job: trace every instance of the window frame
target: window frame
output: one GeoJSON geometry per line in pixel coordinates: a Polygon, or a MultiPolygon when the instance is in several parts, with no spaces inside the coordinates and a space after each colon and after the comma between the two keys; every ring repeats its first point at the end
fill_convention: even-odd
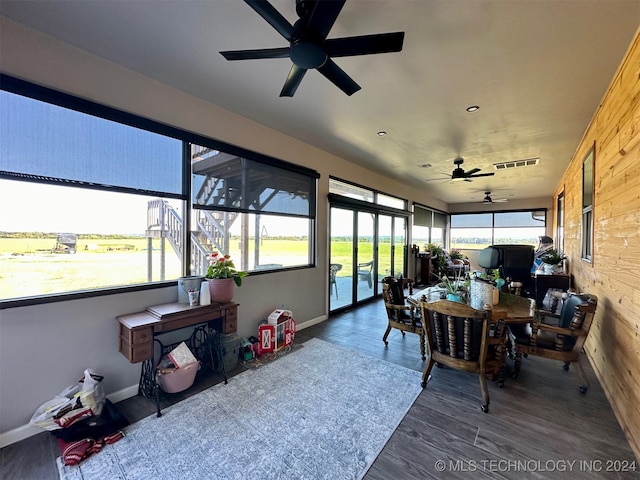
{"type": "MultiPolygon", "coordinates": [[[[274,271],[296,270],[315,267],[315,260],[317,256],[317,180],[321,176],[315,170],[191,132],[69,94],[0,73],[0,90],[71,110],[178,140],[183,143],[182,154],[182,192],[177,195],[169,195],[164,192],[158,192],[84,182],[65,181],[61,183],[60,179],[35,175],[21,175],[17,173],[3,176],[3,178],[29,182],[68,186],[84,189],[95,189],[113,192],[163,196],[182,200],[186,206],[183,210],[185,225],[190,225],[191,172],[190,157],[190,144],[195,144],[237,155],[267,165],[306,175],[315,179],[309,201],[312,205],[310,216],[311,225],[308,243],[310,265],[279,268],[274,271]]],[[[161,288],[177,284],[177,278],[139,284],[108,287],[69,292],[65,292],[10,299],[0,299],[0,310],[14,307],[41,304],[129,292],[161,288]]],[[[182,275],[188,275],[191,257],[185,256],[182,263],[182,275]]],[[[183,240],[189,252],[189,229],[184,228],[183,240]]],[[[252,275],[266,274],[275,270],[253,271],[252,275]]]]}
{"type": "Polygon", "coordinates": [[[587,263],[593,264],[594,217],[595,179],[596,156],[595,153],[595,141],[583,159],[582,164],[582,178],[581,219],[581,260],[587,263]],[[590,191],[587,191],[588,185],[586,181],[587,172],[587,168],[590,168],[590,177],[589,182],[591,187],[590,191]],[[590,198],[590,202],[586,201],[590,198]]]}
{"type": "MultiPolygon", "coordinates": [[[[511,227],[500,226],[496,226],[495,216],[500,214],[517,213],[525,213],[544,212],[544,222],[541,226],[544,230],[548,222],[548,208],[533,208],[531,209],[501,210],[488,212],[486,211],[464,212],[449,214],[449,239],[448,248],[465,249],[464,247],[456,246],[451,246],[452,236],[451,231],[454,229],[483,229],[492,231],[489,245],[495,244],[496,238],[495,231],[506,229],[511,227]],[[463,226],[453,227],[451,218],[457,215],[466,215],[470,216],[477,215],[490,215],[491,217],[490,225],[474,226],[463,226]]],[[[519,227],[512,227],[514,228],[539,228],[535,226],[521,226],[519,227]]],[[[481,246],[470,250],[479,251],[487,246],[481,246]]],[[[537,239],[535,245],[537,245],[537,239]]]]}

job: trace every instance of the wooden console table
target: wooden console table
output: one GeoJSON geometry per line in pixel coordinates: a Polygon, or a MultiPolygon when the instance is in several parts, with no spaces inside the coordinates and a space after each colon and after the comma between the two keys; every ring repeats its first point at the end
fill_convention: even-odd
{"type": "Polygon", "coordinates": [[[154,357],[154,343],[158,343],[161,349],[160,358],[168,351],[170,346],[163,345],[156,337],[166,333],[189,327],[195,328],[189,340],[191,348],[204,347],[212,358],[211,348],[214,342],[226,384],[227,376],[220,352],[220,334],[235,333],[237,329],[237,303],[219,304],[214,303],[204,306],[189,306],[188,304],[170,303],[147,307],[145,311],[119,316],[119,351],[132,363],[143,362],[138,393],[148,397],[155,397],[158,417],[161,415],[159,404],[159,389],[156,383],[156,371],[157,361],[154,357]]]}

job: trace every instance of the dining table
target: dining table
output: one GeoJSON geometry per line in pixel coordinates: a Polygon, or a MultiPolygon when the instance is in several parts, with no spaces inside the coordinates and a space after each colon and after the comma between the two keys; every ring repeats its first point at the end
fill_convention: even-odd
{"type": "MultiPolygon", "coordinates": [[[[506,374],[506,356],[511,349],[509,336],[505,335],[504,328],[511,324],[519,324],[533,322],[536,317],[537,308],[535,299],[525,297],[502,291],[499,292],[499,303],[485,306],[491,313],[491,323],[497,326],[493,336],[504,336],[506,342],[497,353],[500,357],[500,363],[501,367],[497,376],[497,383],[499,387],[503,387],[506,374]]],[[[435,285],[425,288],[407,296],[407,303],[415,307],[419,312],[420,306],[420,302],[434,302],[443,299],[443,292],[447,294],[444,288],[435,285]]]]}

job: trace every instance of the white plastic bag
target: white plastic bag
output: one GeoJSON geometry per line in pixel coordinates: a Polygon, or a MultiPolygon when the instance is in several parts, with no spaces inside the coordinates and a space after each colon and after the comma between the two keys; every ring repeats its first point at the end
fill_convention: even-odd
{"type": "Polygon", "coordinates": [[[80,392],[76,396],[80,398],[80,401],[83,407],[86,407],[91,409],[94,415],[100,415],[106,398],[101,383],[103,377],[96,374],[91,369],[86,369],[84,372],[84,378],[81,384],[80,392]]]}
{"type": "Polygon", "coordinates": [[[79,385],[68,387],[52,399],[39,406],[30,421],[30,425],[45,429],[50,431],[62,428],[56,422],[55,417],[64,409],[72,407],[76,400],[73,398],[75,394],[79,392],[79,385]]]}
{"type": "Polygon", "coordinates": [[[102,377],[89,369],[85,369],[83,378],[77,385],[67,387],[52,399],[40,405],[30,420],[30,425],[45,429],[50,431],[68,427],[79,420],[94,415],[100,415],[106,399],[101,383],[102,377]]]}

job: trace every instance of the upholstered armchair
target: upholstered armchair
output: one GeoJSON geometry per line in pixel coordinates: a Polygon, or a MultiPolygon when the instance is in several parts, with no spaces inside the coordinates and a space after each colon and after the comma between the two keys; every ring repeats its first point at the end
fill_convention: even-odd
{"type": "Polygon", "coordinates": [[[487,385],[487,375],[496,375],[502,366],[501,357],[495,352],[504,346],[506,329],[501,326],[492,328],[489,312],[475,309],[467,305],[446,300],[440,300],[433,302],[420,301],[420,306],[427,342],[428,363],[423,372],[421,386],[425,388],[430,377],[431,370],[435,364],[473,373],[478,374],[482,399],[481,411],[488,413],[490,400],[487,385]]]}
{"type": "Polygon", "coordinates": [[[408,332],[417,334],[420,338],[420,348],[422,360],[425,360],[425,336],[423,326],[417,308],[407,303],[404,293],[406,286],[409,291],[410,296],[413,292],[413,279],[398,279],[394,277],[386,277],[382,279],[382,290],[388,321],[388,325],[383,337],[383,341],[387,347],[388,345],[387,337],[393,328],[400,330],[403,336],[408,332]]]}
{"type": "Polygon", "coordinates": [[[597,296],[588,294],[569,293],[564,301],[559,314],[540,309],[535,322],[527,324],[509,324],[509,330],[515,348],[513,377],[517,378],[520,372],[522,356],[534,355],[563,362],[563,367],[565,371],[569,369],[570,364],[574,363],[581,382],[579,390],[583,395],[589,387],[589,382],[580,362],[582,348],[589,332],[597,306],[597,296]]]}

